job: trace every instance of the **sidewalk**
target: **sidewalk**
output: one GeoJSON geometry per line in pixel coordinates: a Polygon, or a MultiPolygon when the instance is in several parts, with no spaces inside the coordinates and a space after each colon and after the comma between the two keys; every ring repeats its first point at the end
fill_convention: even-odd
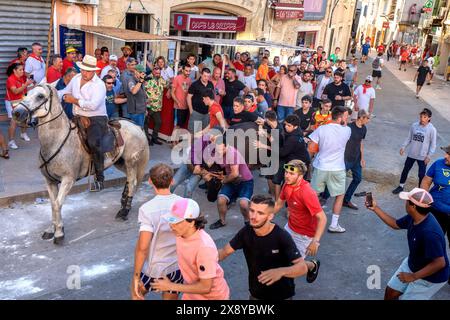
{"type": "MultiPolygon", "coordinates": [[[[391,60],[385,64],[381,86],[383,90],[376,90],[376,96],[374,113],[376,117],[368,124],[368,131],[364,148],[367,167],[363,176],[367,180],[379,183],[383,182],[388,188],[393,187],[397,184],[406,157],[398,154],[403,142],[407,137],[409,128],[412,123],[418,121],[418,113],[426,107],[433,111],[432,122],[438,133],[437,146],[435,154],[432,158],[433,161],[444,156],[439,147],[450,144],[450,110],[449,106],[450,96],[450,84],[436,78],[430,86],[425,85],[422,90],[420,99],[415,99],[415,84],[412,80],[416,71],[413,67],[407,68],[407,72],[399,71],[395,60],[391,60]]],[[[365,64],[359,64],[358,76],[359,82],[364,81],[365,77],[373,72],[370,58],[365,64]]],[[[417,183],[417,170],[414,166],[410,173],[410,183],[417,183]]]]}
{"type": "MultiPolygon", "coordinates": [[[[26,202],[35,201],[35,198],[48,197],[44,178],[38,168],[39,142],[37,138],[37,132],[32,129],[28,129],[28,134],[31,138],[31,142],[26,142],[17,137],[15,141],[20,148],[16,150],[10,150],[10,160],[0,159],[0,207],[8,205],[13,202],[26,202]]],[[[150,147],[150,160],[147,167],[148,169],[155,164],[161,162],[167,163],[173,165],[170,159],[171,148],[167,145],[150,147]]],[[[105,187],[119,186],[125,184],[125,175],[114,167],[112,167],[105,171],[105,187]]],[[[88,190],[88,179],[84,178],[76,183],[72,189],[70,194],[82,192],[88,190]]],[[[7,138],[7,133],[8,123],[4,122],[0,122],[0,129],[7,138]]]]}

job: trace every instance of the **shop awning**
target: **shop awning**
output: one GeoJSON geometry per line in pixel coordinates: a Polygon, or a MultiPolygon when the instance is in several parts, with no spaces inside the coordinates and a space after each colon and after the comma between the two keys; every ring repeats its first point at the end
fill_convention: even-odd
{"type": "Polygon", "coordinates": [[[269,41],[247,40],[225,39],[214,38],[198,37],[171,36],[170,36],[169,38],[176,41],[180,41],[211,45],[212,46],[245,47],[253,47],[274,48],[295,50],[314,51],[314,50],[304,47],[300,46],[296,46],[269,41]]]}
{"type": "Polygon", "coordinates": [[[68,28],[77,30],[96,35],[120,41],[129,42],[151,42],[170,41],[174,41],[167,37],[152,34],[130,30],[112,27],[99,26],[81,25],[62,25],[68,28]]]}

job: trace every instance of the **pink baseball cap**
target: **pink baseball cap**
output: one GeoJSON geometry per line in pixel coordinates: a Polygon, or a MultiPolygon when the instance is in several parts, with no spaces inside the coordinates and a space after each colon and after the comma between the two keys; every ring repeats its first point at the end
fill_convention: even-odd
{"type": "Polygon", "coordinates": [[[194,219],[198,218],[200,214],[200,210],[199,206],[197,202],[191,199],[185,198],[181,198],[172,205],[171,212],[162,217],[171,224],[175,224],[180,222],[186,219],[194,219]]]}
{"type": "Polygon", "coordinates": [[[401,192],[399,195],[400,199],[406,200],[410,200],[412,202],[416,205],[423,208],[429,208],[433,202],[433,198],[430,193],[423,189],[419,188],[415,188],[409,192],[401,192]]]}

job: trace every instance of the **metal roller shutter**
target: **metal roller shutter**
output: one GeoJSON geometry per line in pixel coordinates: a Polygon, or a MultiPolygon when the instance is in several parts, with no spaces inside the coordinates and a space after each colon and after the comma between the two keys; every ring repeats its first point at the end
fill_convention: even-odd
{"type": "Polygon", "coordinates": [[[15,56],[18,47],[27,47],[30,51],[32,42],[39,42],[43,45],[44,57],[46,57],[47,45],[47,37],[50,20],[51,10],[51,0],[0,0],[0,113],[4,113],[4,102],[6,77],[6,69],[9,63],[15,56]]]}

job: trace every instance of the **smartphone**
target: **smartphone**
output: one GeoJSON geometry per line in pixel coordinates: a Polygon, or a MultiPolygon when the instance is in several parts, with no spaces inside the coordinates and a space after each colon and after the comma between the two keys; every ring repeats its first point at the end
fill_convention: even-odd
{"type": "Polygon", "coordinates": [[[372,207],[373,205],[373,199],[372,194],[371,192],[367,192],[366,195],[366,204],[368,207],[372,207]]]}

